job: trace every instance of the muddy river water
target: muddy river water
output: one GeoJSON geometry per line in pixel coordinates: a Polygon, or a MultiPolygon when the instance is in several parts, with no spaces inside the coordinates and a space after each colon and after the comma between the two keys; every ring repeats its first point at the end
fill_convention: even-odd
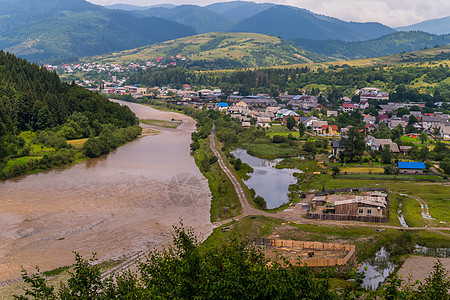
{"type": "Polygon", "coordinates": [[[125,145],[106,156],[42,173],[26,176],[0,183],[0,283],[20,277],[20,265],[29,270],[38,265],[44,271],[75,262],[72,251],[77,251],[86,256],[95,251],[100,260],[117,258],[169,243],[171,239],[172,225],[178,225],[181,217],[185,226],[194,228],[198,235],[205,237],[211,233],[213,227],[210,221],[210,194],[207,182],[198,169],[189,153],[190,135],[195,129],[195,120],[179,114],[158,111],[142,105],[117,101],[130,107],[139,118],[164,119],[180,119],[184,122],[176,129],[164,129],[161,135],[143,137],[125,145]]]}

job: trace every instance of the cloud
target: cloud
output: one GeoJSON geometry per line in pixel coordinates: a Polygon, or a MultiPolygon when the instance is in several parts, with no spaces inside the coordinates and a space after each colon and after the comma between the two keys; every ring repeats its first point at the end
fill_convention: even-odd
{"type": "MultiPolygon", "coordinates": [[[[450,0],[271,0],[257,0],[254,2],[270,2],[280,4],[290,5],[307,9],[315,13],[321,14],[338,18],[346,21],[365,22],[379,22],[392,27],[404,26],[430,19],[448,16],[450,12],[450,0]]],[[[124,3],[136,5],[152,5],[166,3],[170,3],[178,5],[185,4],[190,4],[205,5],[210,3],[227,1],[225,0],[166,0],[90,0],[90,2],[103,5],[118,3],[124,3]]]]}

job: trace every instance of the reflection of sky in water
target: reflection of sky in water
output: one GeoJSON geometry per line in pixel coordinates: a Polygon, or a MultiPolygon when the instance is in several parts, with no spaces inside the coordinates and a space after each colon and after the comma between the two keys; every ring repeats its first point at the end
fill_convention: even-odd
{"type": "Polygon", "coordinates": [[[246,150],[239,148],[231,153],[236,157],[241,159],[243,163],[250,165],[254,170],[254,172],[248,174],[252,177],[245,182],[248,187],[254,189],[257,195],[261,196],[267,201],[267,208],[275,208],[289,201],[288,197],[289,189],[288,191],[289,185],[297,183],[297,180],[291,175],[295,172],[301,172],[303,171],[292,169],[277,169],[274,167],[279,160],[270,161],[252,156],[247,153],[246,150]]]}
{"type": "Polygon", "coordinates": [[[389,254],[383,246],[376,254],[375,258],[371,261],[366,261],[359,270],[359,272],[365,272],[365,277],[362,286],[367,289],[376,290],[379,284],[383,282],[395,269],[395,265],[391,262],[389,258],[389,254]],[[364,269],[367,268],[367,270],[364,269]]]}

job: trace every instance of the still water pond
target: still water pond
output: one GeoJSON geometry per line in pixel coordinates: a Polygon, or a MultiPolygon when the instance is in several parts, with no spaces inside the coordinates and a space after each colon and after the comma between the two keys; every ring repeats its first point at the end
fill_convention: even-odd
{"type": "Polygon", "coordinates": [[[267,203],[267,209],[276,208],[289,201],[288,195],[289,191],[289,185],[297,183],[297,181],[293,175],[294,172],[301,173],[303,172],[301,170],[293,169],[276,169],[275,166],[280,160],[269,160],[263,159],[249,155],[245,149],[239,148],[231,152],[236,158],[240,158],[242,162],[251,166],[254,170],[254,172],[250,174],[251,178],[245,181],[247,187],[255,189],[256,194],[264,198],[267,203]]]}
{"type": "Polygon", "coordinates": [[[383,247],[376,253],[375,259],[365,262],[359,270],[359,272],[365,272],[365,277],[363,281],[363,287],[367,289],[376,290],[381,283],[395,270],[396,265],[390,260],[390,256],[388,251],[383,247]]]}

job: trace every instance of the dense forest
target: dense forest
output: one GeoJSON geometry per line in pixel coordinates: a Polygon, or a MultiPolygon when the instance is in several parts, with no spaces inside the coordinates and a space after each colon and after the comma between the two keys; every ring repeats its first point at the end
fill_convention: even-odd
{"type": "MultiPolygon", "coordinates": [[[[33,144],[41,144],[56,150],[60,150],[58,158],[47,156],[41,157],[38,163],[30,160],[30,164],[45,164],[40,168],[47,168],[52,166],[51,160],[59,160],[58,165],[71,161],[71,155],[66,148],[71,148],[65,141],[69,139],[92,138],[99,135],[112,134],[121,128],[132,128],[136,123],[136,118],[129,108],[120,106],[97,94],[86,90],[74,84],[62,83],[57,74],[18,58],[11,54],[0,51],[0,178],[10,177],[17,173],[10,170],[13,174],[5,174],[1,172],[7,161],[11,158],[27,156],[33,151],[33,144]]],[[[131,137],[121,136],[122,143],[131,137]]],[[[131,136],[136,134],[138,130],[135,128],[131,136]]],[[[110,152],[105,149],[103,153],[110,152]]],[[[24,170],[16,172],[20,174],[24,170]]],[[[121,143],[117,143],[115,148],[121,143]]]]}
{"type": "Polygon", "coordinates": [[[176,88],[180,88],[185,84],[202,87],[220,87],[225,95],[231,92],[237,92],[242,95],[262,93],[269,93],[274,96],[286,91],[290,94],[301,94],[303,89],[309,89],[314,95],[324,91],[329,100],[336,103],[341,96],[351,96],[356,88],[363,88],[367,86],[377,86],[391,93],[391,99],[395,102],[412,102],[416,101],[429,102],[430,107],[436,102],[450,102],[450,90],[444,80],[450,77],[450,69],[446,64],[434,68],[426,67],[385,67],[381,66],[359,67],[344,66],[331,66],[327,69],[312,70],[308,67],[294,68],[247,70],[231,72],[198,72],[178,67],[154,68],[130,74],[128,84],[140,83],[149,86],[170,86],[176,88]],[[418,90],[412,86],[419,81],[435,85],[426,91],[418,90]]]}

